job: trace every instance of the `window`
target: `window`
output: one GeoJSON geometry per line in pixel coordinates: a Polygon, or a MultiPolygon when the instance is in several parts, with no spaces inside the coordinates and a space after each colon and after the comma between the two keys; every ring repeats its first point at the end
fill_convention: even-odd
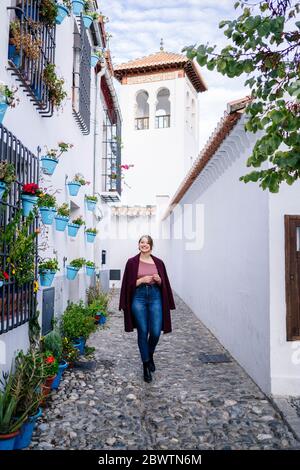
{"type": "Polygon", "coordinates": [[[138,92],[136,96],[135,113],[135,128],[136,130],[140,130],[149,129],[149,105],[148,101],[149,95],[146,91],[143,90],[138,92]]]}
{"type": "Polygon", "coordinates": [[[103,191],[117,192],[121,196],[121,122],[119,113],[115,110],[110,112],[106,111],[103,123],[103,191]]]}
{"type": "Polygon", "coordinates": [[[169,90],[165,88],[162,88],[157,94],[156,110],[155,117],[155,128],[166,128],[170,127],[170,99],[169,101],[170,94],[169,90]]]}
{"type": "Polygon", "coordinates": [[[73,58],[73,94],[72,99],[73,113],[82,133],[86,135],[90,133],[90,96],[91,74],[91,48],[83,21],[82,15],[80,19],[81,25],[79,30],[76,22],[74,20],[74,35],[73,58]]]}

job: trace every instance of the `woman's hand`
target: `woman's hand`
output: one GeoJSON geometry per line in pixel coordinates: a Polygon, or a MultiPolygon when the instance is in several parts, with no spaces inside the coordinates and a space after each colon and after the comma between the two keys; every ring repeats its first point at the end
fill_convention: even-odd
{"type": "Polygon", "coordinates": [[[139,285],[144,283],[148,284],[152,282],[153,280],[153,276],[145,276],[143,277],[138,279],[136,283],[136,286],[140,286],[139,285]]]}
{"type": "Polygon", "coordinates": [[[161,284],[161,279],[159,275],[158,274],[154,274],[153,277],[153,279],[156,283],[161,284]]]}

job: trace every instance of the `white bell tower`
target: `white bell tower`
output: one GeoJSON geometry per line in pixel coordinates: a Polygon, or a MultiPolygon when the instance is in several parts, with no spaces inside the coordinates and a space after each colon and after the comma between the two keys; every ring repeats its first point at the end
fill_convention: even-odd
{"type": "Polygon", "coordinates": [[[135,166],[123,171],[124,177],[122,184],[122,204],[155,204],[156,195],[167,195],[171,197],[187,172],[199,151],[198,140],[198,129],[199,113],[198,92],[204,92],[207,88],[201,76],[199,66],[184,55],[164,51],[162,42],[160,51],[151,55],[119,65],[114,70],[115,78],[121,82],[120,99],[121,111],[123,119],[122,132],[122,163],[135,166]]]}

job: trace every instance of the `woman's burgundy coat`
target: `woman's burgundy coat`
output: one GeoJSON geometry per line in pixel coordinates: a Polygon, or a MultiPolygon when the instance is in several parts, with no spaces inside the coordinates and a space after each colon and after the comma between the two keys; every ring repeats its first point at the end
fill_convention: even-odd
{"type": "MultiPolygon", "coordinates": [[[[127,260],[127,262],[123,276],[120,296],[119,309],[124,311],[125,332],[132,332],[134,328],[136,328],[135,322],[131,310],[131,306],[135,290],[138,271],[140,254],[139,254],[127,260]]],[[[152,255],[151,256],[157,268],[158,273],[161,279],[162,304],[163,318],[162,329],[164,333],[168,333],[172,331],[170,310],[176,309],[171,288],[164,263],[161,259],[160,259],[152,255]]]]}

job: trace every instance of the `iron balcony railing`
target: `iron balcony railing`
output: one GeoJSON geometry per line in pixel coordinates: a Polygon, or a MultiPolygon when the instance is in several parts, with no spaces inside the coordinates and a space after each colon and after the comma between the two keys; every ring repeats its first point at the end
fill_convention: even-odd
{"type": "Polygon", "coordinates": [[[149,129],[149,117],[144,117],[142,118],[136,118],[135,121],[135,130],[142,130],[149,129]]]}
{"type": "Polygon", "coordinates": [[[91,48],[84,24],[82,16],[80,18],[80,30],[75,22],[74,26],[73,69],[73,114],[82,132],[86,135],[90,133],[90,98],[91,76],[91,48]]]}
{"type": "Polygon", "coordinates": [[[156,116],[155,119],[155,128],[169,128],[170,126],[170,115],[162,115],[160,116],[156,116]]]}
{"type": "MultiPolygon", "coordinates": [[[[9,131],[0,123],[0,162],[7,162],[14,165],[16,176],[16,180],[11,186],[9,193],[0,200],[0,229],[3,234],[7,226],[12,220],[20,209],[20,200],[21,188],[24,183],[38,183],[39,177],[39,164],[38,157],[31,152],[9,131]]],[[[27,322],[35,314],[36,304],[36,294],[34,290],[33,280],[19,286],[16,282],[13,273],[13,269],[18,269],[18,266],[12,267],[9,261],[8,256],[10,246],[5,241],[0,243],[0,254],[1,270],[8,272],[9,278],[0,288],[0,335],[9,331],[27,322]]],[[[38,228],[38,217],[35,217],[29,228],[29,234],[38,228]]],[[[34,258],[35,279],[37,276],[37,245],[36,243],[34,258]]]]}
{"type": "Polygon", "coordinates": [[[9,42],[8,49],[8,68],[15,77],[29,97],[40,114],[44,117],[51,117],[53,114],[53,104],[49,95],[49,87],[45,83],[43,79],[43,72],[46,66],[55,63],[55,42],[56,28],[55,24],[47,25],[47,21],[40,11],[40,0],[17,0],[16,6],[8,7],[9,10],[14,10],[15,13],[10,24],[9,42]]]}
{"type": "Polygon", "coordinates": [[[107,192],[108,191],[117,192],[121,197],[121,122],[119,114],[116,110],[110,112],[106,111],[105,114],[105,118],[103,124],[103,149],[104,153],[103,160],[103,191],[107,192]]]}

